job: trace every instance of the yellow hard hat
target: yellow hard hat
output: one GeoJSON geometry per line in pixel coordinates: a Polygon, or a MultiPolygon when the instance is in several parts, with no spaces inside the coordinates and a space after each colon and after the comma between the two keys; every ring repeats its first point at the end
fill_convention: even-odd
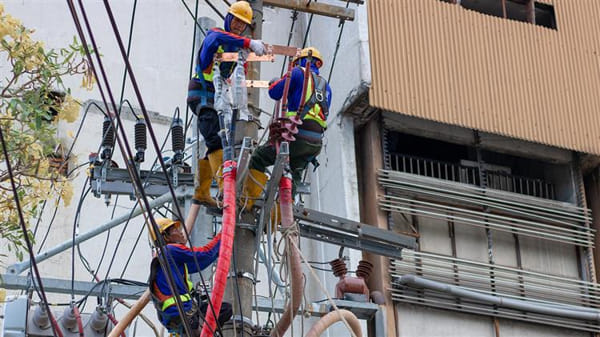
{"type": "Polygon", "coordinates": [[[227,12],[230,13],[234,16],[247,24],[251,24],[253,16],[253,11],[250,5],[247,1],[239,1],[232,4],[227,12]]]}
{"type": "MultiPolygon", "coordinates": [[[[179,221],[166,218],[159,218],[155,220],[159,230],[159,232],[161,235],[165,233],[167,229],[175,225],[180,226],[181,224],[179,221]]],[[[156,235],[155,235],[153,226],[150,226],[150,228],[149,233],[153,241],[156,241],[157,239],[156,235]]]]}
{"type": "Polygon", "coordinates": [[[321,62],[316,64],[319,69],[323,64],[323,62],[321,54],[317,48],[313,47],[307,47],[309,48],[305,48],[300,51],[300,55],[295,57],[293,60],[294,63],[298,63],[296,62],[301,59],[309,56],[309,51],[312,51],[312,58],[317,60],[321,62]]]}

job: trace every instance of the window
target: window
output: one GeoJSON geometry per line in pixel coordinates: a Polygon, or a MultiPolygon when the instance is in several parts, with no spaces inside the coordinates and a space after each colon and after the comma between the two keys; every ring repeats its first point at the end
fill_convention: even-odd
{"type": "Polygon", "coordinates": [[[554,6],[537,2],[533,0],[440,0],[440,1],[457,4],[465,8],[485,14],[517,21],[527,22],[553,29],[557,29],[554,6]]]}

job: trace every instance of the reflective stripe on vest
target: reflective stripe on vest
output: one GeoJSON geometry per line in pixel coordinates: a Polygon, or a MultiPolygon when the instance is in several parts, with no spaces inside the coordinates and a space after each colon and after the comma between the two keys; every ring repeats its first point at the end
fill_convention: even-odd
{"type": "MultiPolygon", "coordinates": [[[[188,293],[179,296],[182,302],[190,301],[191,297],[190,293],[193,289],[193,283],[189,280],[189,276],[188,272],[187,265],[184,265],[184,276],[188,286],[188,293]]],[[[176,303],[175,296],[169,296],[168,298],[163,301],[161,309],[163,312],[169,307],[175,304],[176,303]]]]}
{"type": "MultiPolygon", "coordinates": [[[[203,77],[204,81],[208,82],[212,82],[213,80],[214,74],[214,70],[213,70],[215,65],[214,62],[211,62],[210,66],[203,70],[201,69],[197,69],[196,73],[193,78],[199,79],[199,74],[197,73],[201,72],[203,77]]],[[[217,53],[224,53],[224,50],[222,46],[218,46],[217,53]]],[[[217,63],[217,66],[219,66],[219,63],[217,63]]]]}
{"type": "MultiPolygon", "coordinates": [[[[316,122],[325,129],[327,128],[327,123],[324,116],[321,111],[321,106],[318,104],[314,104],[307,112],[304,116],[301,116],[303,120],[312,120],[316,122]]],[[[304,103],[308,102],[313,94],[313,89],[314,83],[313,76],[309,76],[309,79],[304,99],[304,103]]],[[[297,115],[297,111],[289,111],[286,113],[286,117],[292,117],[297,115]]],[[[305,67],[299,67],[304,71],[305,67]]]]}

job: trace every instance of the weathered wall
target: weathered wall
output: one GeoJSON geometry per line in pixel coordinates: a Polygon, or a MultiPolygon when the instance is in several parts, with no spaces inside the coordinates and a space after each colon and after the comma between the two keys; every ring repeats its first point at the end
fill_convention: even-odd
{"type": "Polygon", "coordinates": [[[384,0],[371,0],[369,8],[370,33],[373,82],[370,97],[371,105],[405,114],[594,154],[600,154],[600,118],[596,112],[600,102],[596,89],[600,83],[598,53],[600,46],[596,34],[600,27],[597,19],[600,3],[593,0],[572,1],[560,0],[552,1],[556,15],[558,30],[482,14],[459,6],[438,0],[408,1],[384,0]]]}

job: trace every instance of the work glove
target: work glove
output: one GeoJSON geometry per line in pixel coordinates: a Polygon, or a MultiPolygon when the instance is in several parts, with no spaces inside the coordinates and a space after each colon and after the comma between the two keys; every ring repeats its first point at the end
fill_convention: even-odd
{"type": "Polygon", "coordinates": [[[266,48],[264,44],[261,40],[251,40],[250,43],[250,48],[257,56],[261,56],[265,54],[266,50],[266,48]]]}

